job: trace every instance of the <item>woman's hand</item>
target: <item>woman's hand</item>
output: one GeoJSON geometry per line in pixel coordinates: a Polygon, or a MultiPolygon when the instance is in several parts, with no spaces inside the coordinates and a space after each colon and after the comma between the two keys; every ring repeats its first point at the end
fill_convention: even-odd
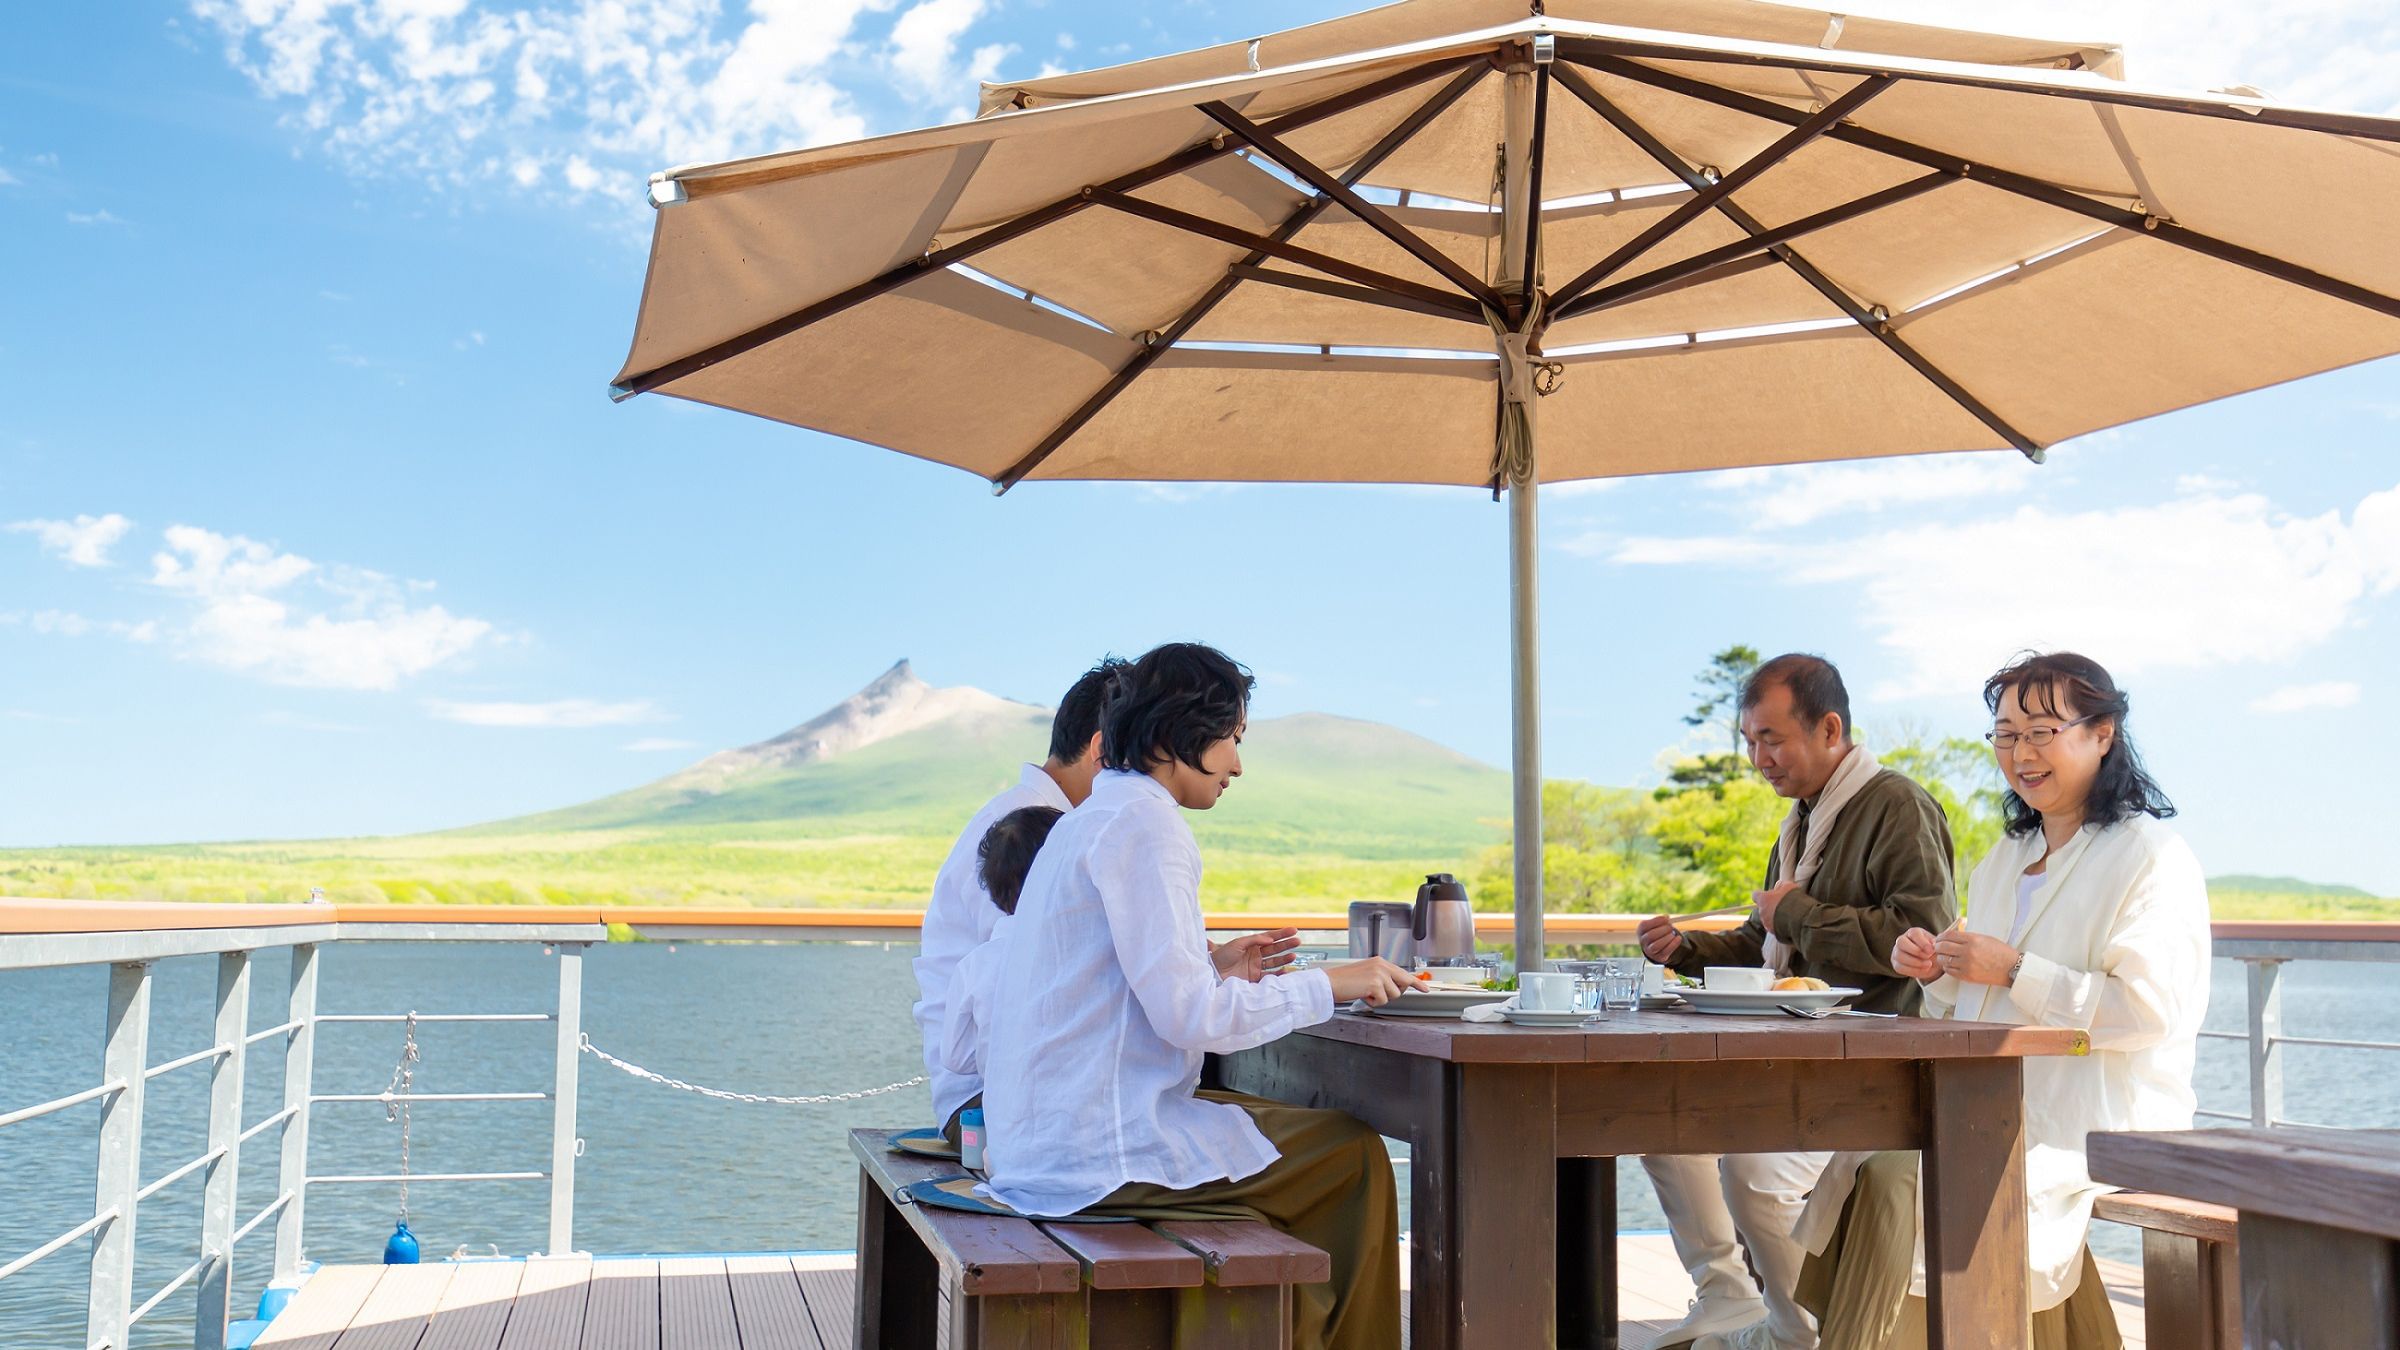
{"type": "Polygon", "coordinates": [[[1333,996],[1337,1004],[1363,998],[1370,1006],[1380,1006],[1396,996],[1405,989],[1418,987],[1418,978],[1378,956],[1324,966],[1332,986],[1333,996]]]}
{"type": "Polygon", "coordinates": [[[1297,928],[1286,928],[1247,935],[1224,943],[1211,945],[1211,961],[1221,978],[1236,978],[1256,982],[1265,975],[1289,965],[1300,942],[1297,928]]]}
{"type": "Polygon", "coordinates": [[[1941,971],[1967,983],[1990,985],[2007,985],[2021,954],[2008,944],[1990,936],[1971,933],[1960,927],[1953,927],[1934,940],[1935,962],[1941,971]]]}
{"type": "Polygon", "coordinates": [[[1890,955],[1890,964],[1899,975],[1923,982],[1931,982],[1943,974],[1937,960],[1937,943],[1935,937],[1925,929],[1912,927],[1901,934],[1890,955]]]}

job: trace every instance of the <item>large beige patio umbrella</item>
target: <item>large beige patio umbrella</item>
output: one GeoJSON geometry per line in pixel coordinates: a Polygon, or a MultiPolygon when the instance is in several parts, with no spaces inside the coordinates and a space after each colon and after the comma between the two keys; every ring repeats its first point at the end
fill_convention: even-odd
{"type": "Polygon", "coordinates": [[[2400,350],[2400,122],[2124,84],[2114,48],[1944,30],[1736,0],[1550,0],[1415,0],[1283,34],[1096,72],[988,87],[975,122],[665,173],[652,182],[657,226],[636,336],[616,388],[712,403],[955,465],[1006,489],[1036,479],[1449,483],[1507,494],[1511,524],[1516,918],[1521,954],[1542,950],[1535,560],[1537,483],[1606,476],[1981,449],[2031,456],[2067,437],[2400,350]]]}

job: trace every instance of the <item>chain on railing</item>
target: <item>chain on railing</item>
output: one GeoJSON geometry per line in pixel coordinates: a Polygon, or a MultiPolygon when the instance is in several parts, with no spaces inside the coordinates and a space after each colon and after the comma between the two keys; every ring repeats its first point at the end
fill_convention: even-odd
{"type": "Polygon", "coordinates": [[[639,1079],[714,1099],[759,1104],[802,1106],[821,1105],[872,1098],[924,1084],[928,1079],[923,1075],[869,1089],[809,1096],[788,1096],[740,1092],[702,1086],[664,1075],[624,1060],[592,1045],[587,1035],[580,1040],[580,1048],[601,1061],[639,1079]]]}

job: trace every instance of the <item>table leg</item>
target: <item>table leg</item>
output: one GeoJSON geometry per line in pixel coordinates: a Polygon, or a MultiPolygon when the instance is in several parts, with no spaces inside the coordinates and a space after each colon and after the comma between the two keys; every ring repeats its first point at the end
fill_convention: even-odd
{"type": "Polygon", "coordinates": [[[2016,1350],[2029,1343],[2027,1196],[2024,1169],[2022,1062],[2014,1057],[1929,1060],[1924,1094],[1923,1202],[1928,1289],[1927,1350],[2016,1350]]]}
{"type": "Polygon", "coordinates": [[[1418,1350],[1453,1350],[1457,1346],[1455,1260],[1457,1250],[1454,1223],[1458,1159],[1456,1153],[1459,1068],[1451,1065],[1439,1065],[1439,1089],[1420,1118],[1411,1144],[1410,1313],[1411,1344],[1418,1350]]]}
{"type": "Polygon", "coordinates": [[[1549,1065],[1475,1064],[1460,1066],[1456,1120],[1453,1229],[1456,1235],[1454,1300],[1450,1311],[1463,1350],[1516,1350],[1557,1344],[1557,1266],[1556,1075],[1549,1065]]]}
{"type": "Polygon", "coordinates": [[[1557,1162],[1557,1272],[1559,1345],[1562,1350],[1617,1350],[1619,1329],[1616,1208],[1616,1159],[1606,1158],[1560,1158],[1557,1162]]]}

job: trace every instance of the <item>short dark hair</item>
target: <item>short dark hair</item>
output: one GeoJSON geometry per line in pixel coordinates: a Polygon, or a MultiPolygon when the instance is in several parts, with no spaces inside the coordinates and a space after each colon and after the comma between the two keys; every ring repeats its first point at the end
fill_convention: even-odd
{"type": "Polygon", "coordinates": [[[1065,766],[1075,764],[1083,758],[1094,734],[1100,730],[1101,713],[1109,686],[1127,662],[1109,655],[1079,677],[1061,700],[1053,720],[1049,752],[1050,758],[1065,766]]]}
{"type": "Polygon", "coordinates": [[[1795,709],[1805,724],[1813,729],[1829,713],[1838,715],[1844,743],[1851,738],[1853,723],[1848,692],[1837,667],[1823,657],[1806,653],[1788,653],[1774,657],[1758,666],[1744,683],[1739,706],[1744,712],[1757,705],[1771,686],[1780,685],[1789,690],[1795,709]]]}
{"type": "MultiPolygon", "coordinates": [[[[2016,688],[2020,704],[2029,712],[2070,722],[2066,709],[2072,706],[2077,717],[2113,724],[2114,735],[2086,798],[2083,818],[2086,823],[2113,825],[2140,813],[2163,819],[2177,814],[2176,808],[2149,776],[2125,727],[2131,700],[2097,661],[2069,651],[2043,654],[2024,652],[1986,680],[1983,699],[1995,717],[2007,691],[2016,688]]],[[[2010,835],[2022,835],[2040,826],[2042,816],[2011,789],[2002,800],[2005,825],[2010,835]]]]}
{"type": "Polygon", "coordinates": [[[1119,672],[1107,698],[1102,720],[1102,763],[1106,768],[1146,773],[1157,766],[1178,761],[1200,770],[1206,749],[1235,733],[1242,724],[1255,682],[1249,671],[1218,650],[1196,643],[1168,643],[1151,650],[1119,672]]]}
{"type": "Polygon", "coordinates": [[[1063,813],[1054,807],[1036,805],[1020,808],[1003,816],[989,828],[977,847],[978,876],[996,907],[1006,914],[1014,914],[1026,879],[1038,851],[1063,813]]]}

